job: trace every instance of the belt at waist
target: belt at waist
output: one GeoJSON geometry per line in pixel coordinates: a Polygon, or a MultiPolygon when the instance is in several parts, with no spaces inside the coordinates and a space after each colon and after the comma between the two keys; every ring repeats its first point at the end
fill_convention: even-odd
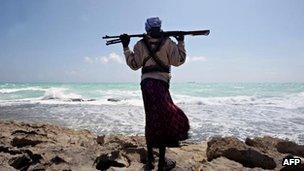
{"type": "Polygon", "coordinates": [[[147,67],[143,67],[142,70],[142,74],[153,72],[161,72],[170,73],[171,71],[170,67],[166,67],[154,66],[145,66],[147,67]]]}

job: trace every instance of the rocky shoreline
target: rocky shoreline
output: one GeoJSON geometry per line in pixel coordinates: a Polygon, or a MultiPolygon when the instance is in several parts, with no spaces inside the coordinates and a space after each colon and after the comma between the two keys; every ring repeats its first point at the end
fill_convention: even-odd
{"type": "MultiPolygon", "coordinates": [[[[143,136],[124,136],[120,135],[106,136],[97,136],[87,130],[78,131],[48,124],[34,124],[15,122],[0,121],[0,170],[6,171],[15,170],[78,170],[82,171],[93,170],[144,170],[144,166],[146,157],[145,140],[143,136]]],[[[271,137],[259,137],[252,139],[247,138],[245,142],[233,137],[215,137],[206,142],[196,144],[183,142],[180,148],[170,148],[166,156],[177,161],[177,166],[174,170],[252,170],[304,170],[304,145],[299,145],[293,142],[271,137]],[[302,164],[292,168],[282,166],[282,161],[284,157],[290,157],[297,156],[302,158],[302,164]]],[[[158,154],[157,150],[155,150],[156,163],[158,154]]]]}

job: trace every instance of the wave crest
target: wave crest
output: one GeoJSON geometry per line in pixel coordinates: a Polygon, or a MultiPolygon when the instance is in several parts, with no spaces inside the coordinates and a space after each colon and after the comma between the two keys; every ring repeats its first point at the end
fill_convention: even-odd
{"type": "Polygon", "coordinates": [[[68,89],[62,88],[51,88],[46,90],[44,96],[40,99],[45,100],[56,100],[73,101],[84,101],[84,100],[81,95],[79,95],[75,93],[66,93],[66,90],[68,89]]]}
{"type": "Polygon", "coordinates": [[[42,88],[36,87],[29,87],[25,88],[14,88],[4,89],[0,89],[0,93],[5,94],[14,93],[22,91],[43,91],[47,90],[42,88]]]}
{"type": "Polygon", "coordinates": [[[283,108],[290,109],[304,108],[304,92],[300,92],[300,93],[291,94],[282,96],[270,97],[245,96],[241,96],[221,97],[196,97],[184,95],[177,95],[175,96],[176,102],[180,104],[197,105],[233,105],[262,106],[275,107],[279,107],[283,108]]]}

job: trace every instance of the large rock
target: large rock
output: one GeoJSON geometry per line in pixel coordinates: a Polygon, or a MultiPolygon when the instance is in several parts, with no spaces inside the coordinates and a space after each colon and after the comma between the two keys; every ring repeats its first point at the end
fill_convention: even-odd
{"type": "MultiPolygon", "coordinates": [[[[252,147],[256,148],[262,152],[266,153],[270,156],[275,159],[275,161],[277,164],[277,169],[288,170],[302,170],[298,168],[304,167],[303,166],[303,162],[301,166],[290,167],[286,167],[282,168],[281,163],[282,165],[283,159],[287,157],[285,156],[290,156],[292,155],[300,157],[304,156],[304,147],[303,145],[299,145],[293,142],[287,140],[283,140],[278,138],[274,138],[269,136],[264,136],[266,137],[258,137],[251,139],[247,138],[245,142],[248,145],[252,147]]],[[[302,162],[304,159],[302,157],[302,162]]]]}
{"type": "Polygon", "coordinates": [[[282,140],[277,138],[269,137],[271,136],[267,136],[263,137],[256,137],[252,139],[246,137],[245,144],[249,146],[254,147],[265,153],[273,152],[276,151],[276,146],[278,143],[279,142],[284,140],[282,140]]]}
{"type": "Polygon", "coordinates": [[[284,140],[276,138],[270,137],[271,136],[267,136],[263,137],[256,137],[252,139],[248,138],[245,141],[246,145],[247,145],[256,149],[260,151],[261,152],[266,154],[274,159],[278,166],[282,166],[281,165],[283,158],[287,155],[280,153],[277,149],[277,144],[280,142],[284,141],[284,140]]]}
{"type": "Polygon", "coordinates": [[[114,102],[118,102],[122,100],[118,98],[117,98],[108,98],[107,101],[114,102]]]}
{"type": "Polygon", "coordinates": [[[110,168],[111,167],[117,167],[122,168],[130,166],[129,160],[125,156],[121,155],[120,151],[116,150],[118,151],[112,151],[108,153],[103,154],[96,158],[95,162],[94,160],[94,164],[96,168],[96,169],[101,170],[106,170],[110,168]]]}
{"type": "Polygon", "coordinates": [[[298,156],[304,157],[304,145],[299,145],[293,142],[289,141],[281,141],[279,142],[278,142],[276,146],[278,151],[278,152],[283,153],[287,153],[298,156]]]}
{"type": "Polygon", "coordinates": [[[263,153],[255,149],[248,146],[243,142],[233,137],[227,137],[225,138],[217,137],[212,139],[206,144],[208,145],[207,150],[207,155],[208,161],[212,161],[214,159],[222,156],[234,161],[241,163],[243,166],[251,168],[258,167],[260,167],[264,169],[274,169],[276,166],[274,159],[263,153]]]}

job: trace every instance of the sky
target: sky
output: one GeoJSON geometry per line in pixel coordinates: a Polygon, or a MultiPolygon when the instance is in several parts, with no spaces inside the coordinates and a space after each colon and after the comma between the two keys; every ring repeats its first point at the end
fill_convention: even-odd
{"type": "MultiPolygon", "coordinates": [[[[171,0],[156,0],[152,1],[138,0],[47,0],[40,1],[34,0],[1,0],[0,5],[0,82],[140,82],[140,70],[134,71],[126,66],[121,44],[106,46],[102,36],[107,35],[119,35],[123,33],[144,33],[144,22],[149,17],[158,16],[162,21],[162,30],[198,30],[211,29],[211,35],[194,37],[189,36],[185,38],[187,57],[185,64],[172,68],[172,82],[277,82],[304,82],[304,0],[233,0],[195,0],[191,1],[171,0]]],[[[130,45],[131,49],[138,39],[133,37],[130,45]]]]}

